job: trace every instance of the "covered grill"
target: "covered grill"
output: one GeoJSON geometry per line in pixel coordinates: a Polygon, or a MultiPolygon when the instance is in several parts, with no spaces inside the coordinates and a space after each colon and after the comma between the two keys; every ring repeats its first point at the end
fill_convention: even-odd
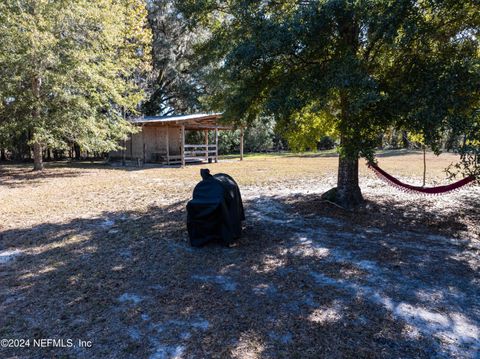
{"type": "Polygon", "coordinates": [[[233,178],[226,174],[217,174],[212,176],[207,168],[201,170],[202,181],[197,184],[193,192],[193,199],[187,203],[187,227],[191,245],[194,246],[201,246],[210,241],[215,240],[219,240],[228,245],[241,236],[241,221],[245,220],[243,205],[239,188],[233,178]]]}

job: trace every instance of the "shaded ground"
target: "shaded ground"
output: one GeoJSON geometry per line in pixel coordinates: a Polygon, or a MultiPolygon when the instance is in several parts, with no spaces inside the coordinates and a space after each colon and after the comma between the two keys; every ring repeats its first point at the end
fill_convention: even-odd
{"type": "MultiPolygon", "coordinates": [[[[57,166],[38,176],[20,167],[4,168],[0,178],[0,338],[69,338],[93,341],[93,348],[0,348],[1,358],[176,358],[232,357],[237,358],[327,358],[350,357],[416,358],[447,357],[473,358],[478,357],[480,321],[479,261],[480,241],[480,190],[474,187],[445,197],[414,197],[386,187],[362,168],[362,187],[368,204],[354,214],[345,212],[320,200],[319,194],[334,184],[336,162],[334,157],[269,157],[209,165],[212,172],[230,172],[240,183],[245,202],[247,219],[243,238],[232,248],[213,245],[198,250],[189,247],[185,231],[185,204],[198,178],[199,168],[123,170],[91,166],[57,166]]],[[[419,154],[380,158],[381,166],[408,181],[419,181],[416,172],[422,173],[419,154]]],[[[437,183],[442,182],[441,168],[454,157],[447,156],[431,160],[430,177],[437,183]]]]}

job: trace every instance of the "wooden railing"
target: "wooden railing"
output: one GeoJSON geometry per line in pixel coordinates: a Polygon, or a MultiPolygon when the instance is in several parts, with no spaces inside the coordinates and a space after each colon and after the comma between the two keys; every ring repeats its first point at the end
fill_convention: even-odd
{"type": "Polygon", "coordinates": [[[211,157],[215,157],[217,153],[217,146],[215,145],[208,145],[202,144],[204,145],[185,145],[185,156],[187,156],[200,157],[196,155],[203,155],[207,158],[212,154],[214,155],[211,157]]]}

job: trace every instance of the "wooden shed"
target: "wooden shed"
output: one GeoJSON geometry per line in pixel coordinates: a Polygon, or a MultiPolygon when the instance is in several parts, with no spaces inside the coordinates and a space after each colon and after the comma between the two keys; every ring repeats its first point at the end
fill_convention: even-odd
{"type": "MultiPolygon", "coordinates": [[[[196,114],[192,115],[166,116],[144,116],[130,120],[137,126],[141,127],[139,132],[131,135],[122,145],[124,149],[110,153],[110,158],[121,158],[125,160],[140,160],[144,163],[151,162],[166,164],[180,164],[184,166],[187,162],[210,161],[218,162],[218,131],[223,130],[234,130],[233,126],[222,124],[219,121],[221,114],[196,114]],[[204,140],[202,144],[192,144],[186,143],[186,135],[188,131],[202,131],[204,140]],[[215,134],[213,143],[209,143],[209,134],[212,130],[215,134]]],[[[240,159],[243,160],[243,129],[241,129],[240,150],[240,159]]]]}

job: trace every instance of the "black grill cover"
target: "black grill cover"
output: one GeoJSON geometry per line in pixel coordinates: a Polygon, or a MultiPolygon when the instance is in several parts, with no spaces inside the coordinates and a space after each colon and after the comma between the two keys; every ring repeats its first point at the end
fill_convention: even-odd
{"type": "Polygon", "coordinates": [[[245,218],[242,200],[239,188],[233,178],[226,174],[217,174],[212,176],[208,169],[201,169],[202,181],[197,184],[193,192],[193,199],[187,203],[187,227],[191,245],[194,246],[201,246],[210,241],[215,240],[221,240],[228,245],[241,236],[241,223],[245,218]]]}

